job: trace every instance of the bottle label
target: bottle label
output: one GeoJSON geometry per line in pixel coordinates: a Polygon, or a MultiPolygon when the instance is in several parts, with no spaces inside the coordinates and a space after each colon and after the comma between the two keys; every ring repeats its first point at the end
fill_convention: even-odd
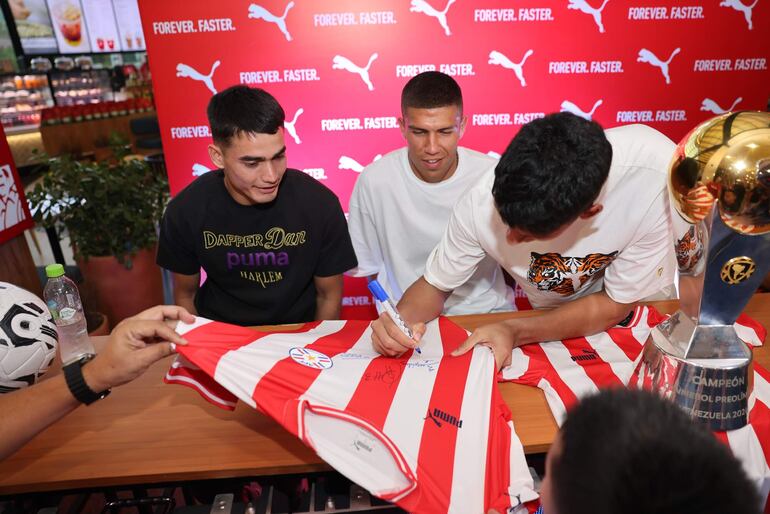
{"type": "Polygon", "coordinates": [[[76,313],[75,309],[68,307],[64,307],[66,308],[62,308],[59,312],[60,319],[64,320],[68,320],[72,318],[73,318],[76,313]]]}
{"type": "Polygon", "coordinates": [[[58,320],[60,316],[57,303],[53,300],[48,300],[47,305],[52,316],[54,320],[58,320]]]}

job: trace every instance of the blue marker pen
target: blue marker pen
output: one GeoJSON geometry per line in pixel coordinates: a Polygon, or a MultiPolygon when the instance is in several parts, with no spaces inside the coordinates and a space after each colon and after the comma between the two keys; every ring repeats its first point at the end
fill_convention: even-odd
{"type": "MultiPolygon", "coordinates": [[[[393,302],[376,279],[371,281],[367,284],[369,289],[377,301],[381,303],[384,309],[401,331],[411,339],[413,339],[413,334],[410,328],[405,323],[396,308],[393,302]]],[[[421,351],[419,347],[415,347],[415,351],[421,355],[421,351]]]]}

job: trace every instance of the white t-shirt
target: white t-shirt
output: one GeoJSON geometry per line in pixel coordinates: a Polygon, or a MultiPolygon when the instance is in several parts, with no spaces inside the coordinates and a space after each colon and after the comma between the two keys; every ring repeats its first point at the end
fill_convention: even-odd
{"type": "Polygon", "coordinates": [[[444,237],[431,254],[426,265],[425,279],[440,290],[450,291],[464,283],[487,256],[491,256],[509,272],[524,291],[535,308],[554,307],[566,302],[604,289],[613,300],[622,303],[634,303],[672,286],[676,267],[667,188],[667,169],[675,148],[674,143],[654,129],[641,125],[631,125],[607,130],[606,135],[612,146],[613,154],[609,175],[595,203],[604,206],[600,213],[588,219],[579,219],[554,240],[509,244],[506,240],[507,227],[496,210],[492,194],[493,176],[489,175],[457,202],[444,237]]]}
{"type": "MultiPolygon", "coordinates": [[[[392,299],[397,302],[408,287],[424,274],[426,259],[443,235],[455,204],[460,197],[485,177],[492,177],[497,160],[481,153],[464,148],[458,148],[458,167],[450,179],[437,183],[427,183],[418,178],[411,169],[405,147],[388,154],[366,167],[357,181],[349,203],[349,230],[358,261],[358,268],[349,273],[355,276],[379,275],[378,279],[392,299]]],[[[512,292],[505,284],[502,270],[492,258],[480,259],[473,271],[445,302],[444,313],[454,315],[515,309],[512,292]]]]}

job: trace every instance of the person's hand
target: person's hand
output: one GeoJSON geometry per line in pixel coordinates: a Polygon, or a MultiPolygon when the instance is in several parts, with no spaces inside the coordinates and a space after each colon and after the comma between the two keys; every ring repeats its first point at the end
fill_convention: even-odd
{"type": "Polygon", "coordinates": [[[498,370],[511,364],[512,351],[515,346],[516,340],[516,332],[514,326],[509,322],[499,322],[482,326],[478,328],[470,335],[468,339],[452,352],[452,356],[460,356],[471,350],[476,345],[483,345],[489,347],[493,352],[498,370]]]}
{"type": "Polygon", "coordinates": [[[372,345],[376,352],[388,357],[398,357],[407,351],[416,348],[426,329],[424,322],[410,326],[414,338],[412,339],[405,335],[386,312],[381,312],[379,319],[372,322],[372,345]]]}
{"type": "MultiPolygon", "coordinates": [[[[110,334],[108,343],[94,359],[83,367],[84,379],[91,389],[98,392],[126,383],[140,376],[148,367],[157,361],[174,353],[174,345],[186,345],[187,341],[162,321],[166,314],[161,311],[161,319],[140,320],[133,317],[122,321],[110,334]]],[[[159,313],[150,308],[152,315],[157,318],[159,313]]],[[[186,312],[175,311],[181,316],[186,312]]]]}

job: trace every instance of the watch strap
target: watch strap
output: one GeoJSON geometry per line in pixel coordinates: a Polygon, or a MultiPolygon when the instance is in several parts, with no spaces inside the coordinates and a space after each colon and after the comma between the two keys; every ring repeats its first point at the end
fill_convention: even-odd
{"type": "Polygon", "coordinates": [[[86,405],[89,405],[100,399],[105,398],[112,391],[109,389],[98,393],[92,390],[85,381],[82,371],[82,366],[91,359],[94,355],[88,355],[63,367],[64,376],[68,387],[73,396],[80,402],[86,405]]]}

